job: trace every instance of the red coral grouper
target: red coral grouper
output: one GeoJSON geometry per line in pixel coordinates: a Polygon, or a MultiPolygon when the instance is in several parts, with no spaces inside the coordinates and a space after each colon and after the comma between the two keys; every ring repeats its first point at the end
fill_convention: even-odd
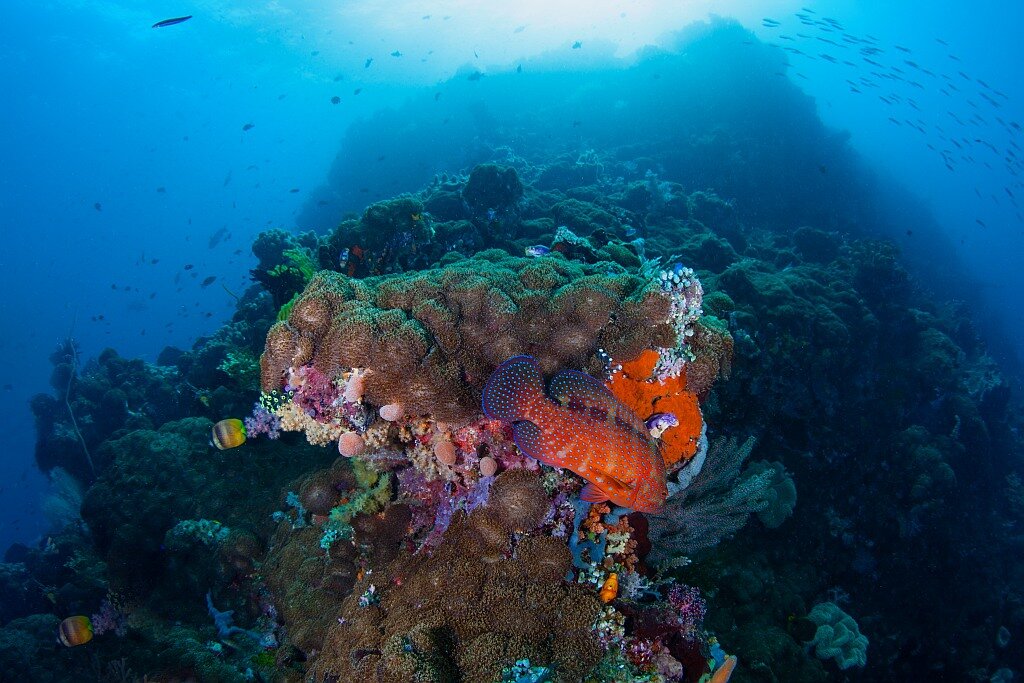
{"type": "Polygon", "coordinates": [[[661,508],[667,498],[666,467],[657,442],[652,439],[642,420],[620,403],[602,383],[587,374],[570,370],[563,371],[554,377],[549,387],[550,399],[544,393],[543,377],[535,360],[529,356],[514,356],[493,371],[484,388],[482,403],[484,413],[490,418],[512,423],[515,442],[524,453],[552,466],[566,468],[589,480],[580,496],[586,502],[601,502],[609,500],[617,505],[641,512],[654,512],[661,508]]]}

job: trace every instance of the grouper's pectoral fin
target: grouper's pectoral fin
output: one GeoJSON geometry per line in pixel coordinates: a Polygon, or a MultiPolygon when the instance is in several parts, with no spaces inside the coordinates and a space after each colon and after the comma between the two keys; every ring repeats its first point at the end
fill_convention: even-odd
{"type": "Polygon", "coordinates": [[[584,502],[593,503],[599,503],[608,501],[610,499],[606,493],[592,483],[587,483],[581,491],[580,497],[584,502]]]}
{"type": "Polygon", "coordinates": [[[592,482],[588,483],[581,491],[581,499],[586,502],[595,503],[603,502],[616,499],[620,500],[627,499],[631,490],[631,486],[633,482],[624,482],[612,477],[604,476],[600,484],[592,482]]]}

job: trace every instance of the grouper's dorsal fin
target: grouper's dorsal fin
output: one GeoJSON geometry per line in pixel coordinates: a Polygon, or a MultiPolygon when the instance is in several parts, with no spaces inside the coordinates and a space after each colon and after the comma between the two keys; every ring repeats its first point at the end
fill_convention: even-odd
{"type": "Polygon", "coordinates": [[[605,385],[590,375],[574,370],[564,370],[553,378],[549,387],[549,396],[556,402],[564,406],[575,406],[597,411],[617,419],[626,424],[640,435],[646,436],[648,431],[643,421],[629,409],[622,405],[605,385]]]}

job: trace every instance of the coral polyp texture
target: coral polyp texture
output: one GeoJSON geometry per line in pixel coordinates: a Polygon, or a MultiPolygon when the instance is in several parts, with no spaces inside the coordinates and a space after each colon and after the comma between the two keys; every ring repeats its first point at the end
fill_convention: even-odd
{"type": "Polygon", "coordinates": [[[427,415],[448,422],[466,421],[479,413],[480,392],[486,379],[499,364],[518,353],[532,355],[546,374],[567,368],[601,372],[600,350],[620,358],[633,358],[649,347],[676,347],[677,334],[670,322],[671,301],[655,283],[614,264],[588,265],[557,259],[536,260],[511,257],[506,252],[490,251],[434,269],[358,280],[336,272],[319,272],[295,302],[287,319],[271,328],[261,360],[261,378],[264,391],[284,388],[289,370],[309,365],[330,378],[358,368],[362,373],[364,399],[376,406],[400,404],[407,415],[427,415]]]}

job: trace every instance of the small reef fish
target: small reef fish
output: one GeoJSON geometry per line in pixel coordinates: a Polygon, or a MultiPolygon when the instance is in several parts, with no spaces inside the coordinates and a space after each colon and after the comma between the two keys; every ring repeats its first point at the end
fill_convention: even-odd
{"type": "Polygon", "coordinates": [[[216,276],[209,276],[202,281],[200,286],[205,288],[217,280],[216,276]]]}
{"type": "Polygon", "coordinates": [[[617,573],[612,572],[602,585],[599,592],[599,598],[601,602],[607,604],[617,597],[619,585],[617,573]]]}
{"type": "Polygon", "coordinates": [[[582,500],[593,503],[607,501],[639,512],[655,512],[662,507],[667,497],[666,467],[657,442],[650,437],[643,421],[619,402],[601,382],[586,374],[568,369],[553,377],[549,389],[550,398],[545,394],[543,378],[537,363],[531,356],[514,356],[493,371],[483,390],[482,407],[486,417],[511,423],[516,445],[526,454],[552,466],[567,468],[589,481],[581,493],[582,500]]]}
{"type": "Polygon", "coordinates": [[[536,257],[544,256],[549,254],[551,250],[549,247],[542,245],[536,245],[525,248],[525,252],[527,256],[536,257]]]}
{"type": "Polygon", "coordinates": [[[213,427],[211,433],[211,443],[219,450],[224,450],[234,448],[240,446],[246,442],[246,432],[244,424],[241,419],[233,418],[218,421],[213,427]]]}
{"type": "Polygon", "coordinates": [[[185,22],[192,18],[192,15],[188,15],[184,16],[172,18],[159,21],[153,24],[151,28],[161,28],[176,25],[185,22]]]}
{"type": "Polygon", "coordinates": [[[73,647],[85,644],[92,640],[94,633],[93,626],[89,617],[80,615],[66,618],[60,624],[58,630],[58,639],[60,643],[67,647],[73,647]]]}

